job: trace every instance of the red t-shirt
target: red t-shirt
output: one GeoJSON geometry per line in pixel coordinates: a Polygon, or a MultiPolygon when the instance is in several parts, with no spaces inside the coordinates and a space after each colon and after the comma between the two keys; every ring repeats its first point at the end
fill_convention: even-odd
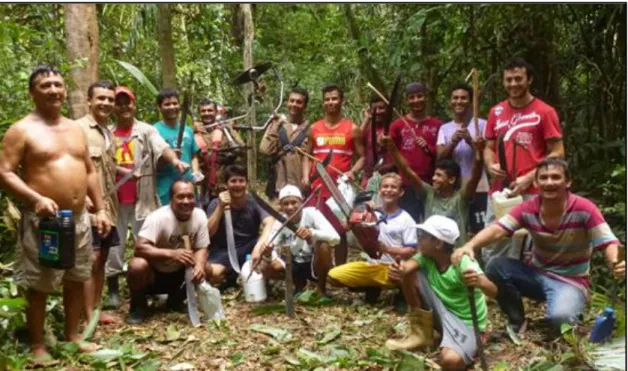
{"type": "MultiPolygon", "coordinates": [[[[424,181],[431,184],[434,170],[434,162],[436,157],[437,135],[442,122],[436,118],[428,117],[420,121],[415,121],[406,114],[405,118],[410,127],[404,123],[403,119],[398,119],[391,124],[390,131],[390,135],[401,154],[408,162],[412,170],[424,181]],[[415,136],[412,135],[412,128],[417,137],[420,136],[427,142],[427,151],[420,147],[415,141],[415,136]]],[[[410,186],[410,181],[404,178],[403,181],[404,186],[410,186]]]]}
{"type": "MultiPolygon", "coordinates": [[[[128,128],[122,128],[116,127],[113,132],[117,144],[116,157],[116,162],[119,166],[130,169],[134,168],[134,161],[135,157],[133,141],[131,140],[132,126],[128,128]]],[[[135,204],[137,197],[137,180],[132,178],[131,178],[118,189],[118,200],[121,205],[135,204]]],[[[115,181],[119,181],[123,176],[118,174],[115,181]]]]}
{"type": "MultiPolygon", "coordinates": [[[[342,119],[333,129],[326,126],[324,118],[313,124],[311,128],[312,136],[313,140],[312,144],[313,154],[319,160],[323,161],[328,154],[333,148],[333,155],[329,164],[344,173],[351,169],[354,151],[353,132],[354,123],[348,119],[342,119]]],[[[329,166],[326,168],[332,179],[336,180],[340,174],[329,166]]],[[[323,199],[327,199],[331,194],[326,187],[322,187],[322,194],[323,199]]],[[[322,183],[321,177],[317,177],[312,186],[313,189],[322,183]]],[[[312,164],[310,177],[316,173],[315,164],[312,164]]]]}
{"type": "MultiPolygon", "coordinates": [[[[557,114],[554,108],[537,98],[524,107],[514,108],[505,100],[494,106],[490,111],[485,131],[485,139],[495,141],[494,151],[497,157],[497,139],[503,135],[506,161],[509,175],[513,172],[512,166],[513,156],[516,150],[516,162],[514,172],[516,177],[521,176],[534,169],[547,155],[546,140],[553,138],[562,138],[562,131],[557,114]]],[[[501,182],[492,182],[490,193],[503,189],[501,182]]],[[[538,194],[538,189],[532,185],[526,190],[526,194],[538,194]]]]}

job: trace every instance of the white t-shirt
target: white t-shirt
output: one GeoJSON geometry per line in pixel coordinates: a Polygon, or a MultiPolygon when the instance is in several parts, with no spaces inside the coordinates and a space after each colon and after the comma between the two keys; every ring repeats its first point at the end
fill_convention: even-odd
{"type": "MultiPolygon", "coordinates": [[[[458,143],[452,154],[452,158],[460,167],[462,179],[463,181],[467,181],[471,176],[474,159],[472,147],[465,141],[461,139],[458,143]]],[[[451,139],[456,130],[460,129],[462,124],[450,121],[441,126],[438,133],[437,144],[439,146],[445,146],[451,144],[451,139]]],[[[475,192],[488,192],[489,186],[486,172],[482,169],[482,176],[475,192]]],[[[472,118],[467,127],[470,134],[473,139],[477,139],[477,135],[475,132],[475,126],[472,118]]],[[[483,134],[486,126],[486,120],[482,119],[478,119],[478,126],[481,133],[483,134]]]]}
{"type": "MultiPolygon", "coordinates": [[[[184,248],[182,236],[188,234],[190,237],[191,244],[193,249],[197,249],[208,248],[210,242],[206,214],[199,208],[195,208],[189,220],[182,222],[177,219],[169,205],[160,208],[154,211],[147,216],[139,233],[138,236],[146,239],[154,244],[156,248],[165,249],[173,249],[184,248]]],[[[182,264],[171,260],[157,260],[149,262],[158,272],[168,273],[176,271],[182,267],[182,264]]]]}
{"type": "MultiPolygon", "coordinates": [[[[378,225],[379,229],[379,235],[378,240],[392,247],[417,248],[417,236],[416,223],[409,213],[402,209],[400,209],[395,213],[387,216],[386,223],[381,223],[378,225]]],[[[390,255],[384,254],[379,260],[369,259],[369,262],[374,263],[393,263],[394,261],[390,255]]],[[[377,214],[380,220],[384,216],[378,209],[377,214]]]]}
{"type": "MultiPolygon", "coordinates": [[[[329,243],[331,247],[337,245],[340,241],[340,237],[331,224],[323,215],[320,211],[313,207],[306,207],[302,209],[302,215],[298,226],[311,229],[313,237],[313,244],[317,241],[323,241],[329,243]]],[[[278,253],[281,246],[290,245],[293,258],[296,262],[306,262],[311,260],[313,255],[313,245],[308,244],[307,241],[298,238],[289,228],[284,228],[273,241],[274,246],[274,250],[278,253]]],[[[275,235],[281,226],[281,222],[275,220],[269,238],[275,235]]]]}

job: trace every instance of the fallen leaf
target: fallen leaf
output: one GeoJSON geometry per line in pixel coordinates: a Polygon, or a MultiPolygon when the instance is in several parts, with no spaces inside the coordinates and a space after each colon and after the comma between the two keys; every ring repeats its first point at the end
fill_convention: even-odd
{"type": "Polygon", "coordinates": [[[288,341],[292,339],[292,335],[286,330],[278,328],[268,326],[261,324],[252,324],[248,329],[252,331],[263,333],[271,336],[277,340],[281,342],[288,341]]]}
{"type": "Polygon", "coordinates": [[[183,362],[185,363],[180,363],[172,366],[168,369],[171,371],[177,371],[194,370],[195,368],[192,364],[183,362]]]}

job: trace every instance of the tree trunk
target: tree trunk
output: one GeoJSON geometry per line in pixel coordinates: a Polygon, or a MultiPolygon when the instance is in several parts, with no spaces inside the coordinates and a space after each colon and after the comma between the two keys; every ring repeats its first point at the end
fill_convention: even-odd
{"type": "Polygon", "coordinates": [[[71,82],[69,92],[70,116],[74,119],[80,118],[88,113],[87,100],[87,90],[90,84],[98,80],[99,38],[99,34],[95,4],[64,4],[65,27],[66,39],[66,45],[69,63],[72,67],[70,71],[71,82]]]}
{"type": "Polygon", "coordinates": [[[157,20],[157,34],[162,71],[162,84],[163,88],[177,88],[176,77],[175,54],[172,36],[172,27],[171,23],[172,17],[170,8],[170,4],[164,3],[160,3],[158,7],[157,20]]]}
{"type": "MultiPolygon", "coordinates": [[[[253,53],[254,27],[252,13],[251,4],[243,4],[239,7],[242,14],[244,34],[243,51],[243,59],[244,69],[247,70],[253,66],[253,53]]],[[[257,155],[256,137],[255,132],[251,130],[248,137],[248,145],[251,147],[249,156],[247,156],[247,170],[249,181],[256,181],[257,179],[256,175],[257,155]]],[[[256,114],[253,108],[249,117],[252,126],[256,126],[256,114]]],[[[246,93],[248,97],[252,91],[252,84],[246,84],[246,93]]]]}

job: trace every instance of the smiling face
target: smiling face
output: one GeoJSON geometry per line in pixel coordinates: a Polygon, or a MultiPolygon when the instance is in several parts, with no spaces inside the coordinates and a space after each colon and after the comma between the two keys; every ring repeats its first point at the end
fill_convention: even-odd
{"type": "Polygon", "coordinates": [[[199,105],[198,111],[199,109],[199,115],[201,120],[204,125],[209,125],[215,122],[217,113],[217,109],[215,104],[208,104],[200,106],[199,105]]]}
{"type": "Polygon", "coordinates": [[[300,118],[302,117],[306,107],[305,98],[303,95],[294,92],[289,95],[287,104],[290,116],[293,118],[300,118]]]}
{"type": "Polygon", "coordinates": [[[173,185],[173,193],[170,205],[177,219],[182,221],[189,220],[193,212],[195,205],[195,197],[193,184],[189,182],[178,182],[173,185]]]}
{"type": "Polygon", "coordinates": [[[92,116],[99,122],[106,122],[111,114],[113,113],[115,100],[115,94],[114,90],[100,87],[95,87],[92,93],[92,97],[88,99],[88,104],[89,110],[92,116]]]}
{"type": "Polygon", "coordinates": [[[440,168],[436,168],[433,175],[432,180],[432,186],[434,190],[439,191],[446,191],[450,189],[455,187],[456,177],[454,176],[450,176],[445,169],[440,168]]]}
{"type": "Polygon", "coordinates": [[[424,93],[414,93],[407,95],[406,100],[409,108],[416,117],[422,115],[426,108],[426,97],[424,93]]]}
{"type": "Polygon", "coordinates": [[[535,181],[540,191],[542,199],[552,200],[557,199],[565,198],[571,185],[571,180],[567,180],[564,169],[562,167],[554,165],[549,165],[546,167],[540,167],[537,171],[535,181]]]}
{"type": "Polygon", "coordinates": [[[29,92],[38,110],[48,112],[59,112],[63,104],[66,94],[66,85],[61,75],[50,73],[37,75],[34,81],[33,87],[29,92]]]}
{"type": "Polygon", "coordinates": [[[460,117],[465,116],[468,112],[470,108],[471,104],[471,99],[468,91],[461,89],[457,89],[452,91],[449,104],[451,109],[456,116],[460,117]]]}
{"type": "Polygon", "coordinates": [[[246,196],[247,186],[248,188],[248,181],[244,176],[234,175],[227,180],[226,185],[232,199],[240,199],[246,196]]]}
{"type": "Polygon", "coordinates": [[[343,100],[339,91],[337,90],[332,90],[324,93],[323,100],[323,110],[325,114],[330,115],[338,115],[341,111],[343,100]]]}
{"type": "Polygon", "coordinates": [[[533,79],[530,77],[528,77],[527,69],[522,67],[519,67],[503,71],[503,85],[510,98],[515,99],[523,98],[529,92],[529,88],[531,84],[533,79]]]}
{"type": "MultiPolygon", "coordinates": [[[[302,203],[302,201],[299,197],[295,196],[286,196],[280,200],[280,205],[281,211],[285,213],[289,218],[298,210],[302,203]]],[[[293,220],[297,221],[300,220],[300,216],[296,215],[293,220]]]]}
{"type": "Polygon", "coordinates": [[[163,99],[159,107],[161,113],[164,120],[172,122],[177,120],[179,114],[180,108],[179,99],[174,96],[163,99]]]}
{"type": "Polygon", "coordinates": [[[118,118],[119,121],[124,122],[130,122],[134,119],[135,113],[136,108],[135,103],[127,94],[118,94],[115,99],[114,113],[118,118]]]}
{"type": "Polygon", "coordinates": [[[381,181],[379,192],[380,197],[385,207],[386,206],[390,206],[397,205],[399,200],[403,196],[404,192],[402,188],[402,182],[400,177],[396,176],[384,176],[381,181]]]}

